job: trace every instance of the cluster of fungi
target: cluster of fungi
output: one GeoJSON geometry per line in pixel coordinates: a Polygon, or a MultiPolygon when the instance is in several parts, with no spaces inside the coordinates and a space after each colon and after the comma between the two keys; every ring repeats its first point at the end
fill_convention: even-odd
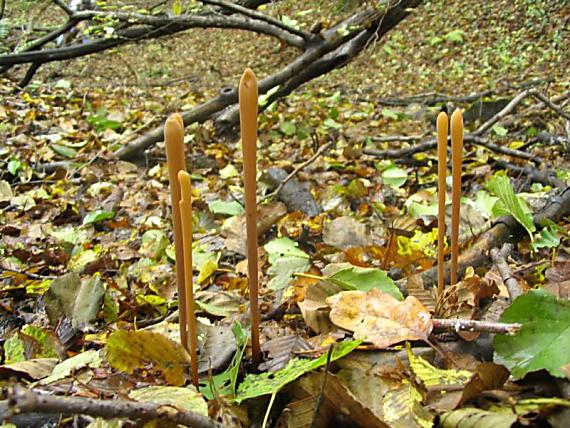
{"type": "MultiPolygon", "coordinates": [[[[179,303],[179,319],[181,344],[190,353],[192,382],[198,387],[197,346],[196,318],[194,312],[192,249],[191,179],[186,167],[184,148],[184,125],[182,117],[178,114],[174,114],[166,120],[164,132],[170,184],[175,250],[176,275],[179,303]]],[[[260,320],[258,298],[257,218],[256,183],[257,123],[258,107],[258,89],[256,77],[250,69],[246,69],[241,78],[239,88],[240,128],[243,157],[243,171],[244,193],[247,233],[248,278],[250,303],[252,359],[254,365],[258,365],[261,360],[259,329],[260,320]]],[[[452,197],[450,282],[454,285],[457,281],[457,272],[459,245],[459,227],[463,138],[463,119],[461,111],[457,110],[451,115],[451,122],[445,112],[440,113],[437,120],[438,159],[438,296],[442,296],[445,278],[444,265],[445,221],[448,132],[450,122],[452,155],[452,197]]]]}

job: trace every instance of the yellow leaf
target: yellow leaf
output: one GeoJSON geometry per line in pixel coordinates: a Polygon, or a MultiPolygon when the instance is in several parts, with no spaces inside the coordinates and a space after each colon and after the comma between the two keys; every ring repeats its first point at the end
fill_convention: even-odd
{"type": "Polygon", "coordinates": [[[179,386],[185,383],[184,374],[191,361],[189,356],[179,343],[172,341],[161,334],[145,331],[120,331],[114,332],[108,339],[105,356],[110,365],[114,368],[131,374],[137,369],[150,369],[156,372],[162,372],[167,382],[172,385],[179,386]]]}
{"type": "Polygon", "coordinates": [[[150,402],[166,406],[170,406],[175,408],[179,411],[191,411],[208,417],[208,407],[202,395],[197,391],[193,385],[186,388],[181,387],[163,386],[151,386],[131,391],[128,398],[141,402],[150,402]]]}
{"type": "Polygon", "coordinates": [[[207,259],[199,268],[199,275],[197,279],[197,283],[201,283],[211,276],[218,268],[218,264],[216,260],[211,259],[207,259]]]}
{"type": "Polygon", "coordinates": [[[470,380],[473,375],[470,371],[449,369],[451,370],[440,369],[432,365],[421,357],[417,357],[413,354],[409,343],[406,343],[406,348],[409,360],[410,367],[416,376],[417,376],[423,381],[426,386],[465,384],[470,380]]]}

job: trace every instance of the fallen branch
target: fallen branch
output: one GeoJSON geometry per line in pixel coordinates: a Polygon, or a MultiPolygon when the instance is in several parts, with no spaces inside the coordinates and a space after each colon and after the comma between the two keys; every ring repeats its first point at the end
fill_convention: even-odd
{"type": "MultiPolygon", "coordinates": [[[[306,50],[283,68],[259,81],[259,94],[265,94],[277,87],[277,92],[270,96],[267,105],[279,98],[287,95],[302,84],[314,78],[344,65],[364,48],[370,39],[384,34],[407,16],[413,8],[419,4],[421,0],[404,0],[395,5],[390,4],[386,12],[372,8],[365,8],[333,27],[321,33],[321,37],[315,38],[306,50]],[[339,37],[339,31],[350,27],[351,32],[343,37],[339,37]]],[[[182,114],[184,125],[188,126],[193,123],[206,121],[216,114],[227,108],[217,120],[217,124],[226,127],[235,124],[238,117],[237,100],[237,88],[224,88],[217,97],[202,104],[189,111],[182,114]]],[[[163,139],[163,127],[160,126],[122,147],[115,154],[118,159],[130,160],[141,156],[144,151],[163,139]]]]}
{"type": "Polygon", "coordinates": [[[170,406],[146,402],[138,402],[123,400],[107,400],[78,397],[65,397],[43,394],[33,390],[29,390],[16,385],[9,393],[9,412],[6,419],[21,413],[76,414],[90,415],[107,419],[116,418],[127,418],[143,422],[157,420],[172,422],[189,427],[204,428],[220,428],[224,426],[202,415],[188,411],[180,411],[170,406]]]}
{"type": "MultiPolygon", "coordinates": [[[[396,159],[405,158],[415,154],[433,149],[437,146],[437,142],[435,138],[431,137],[425,141],[406,148],[381,150],[373,148],[364,148],[362,153],[377,157],[381,159],[396,159]]],[[[507,148],[492,142],[489,140],[473,134],[466,134],[464,137],[464,142],[482,146],[487,148],[495,152],[510,156],[533,161],[539,164],[545,162],[540,157],[536,156],[531,153],[519,150],[507,148]]],[[[395,137],[399,141],[409,137],[395,137]]]]}
{"type": "Polygon", "coordinates": [[[523,294],[523,290],[514,276],[512,271],[508,265],[506,259],[513,249],[513,247],[510,243],[505,243],[500,250],[496,248],[491,249],[490,253],[494,264],[495,264],[508,291],[511,300],[515,299],[519,296],[523,294]]]}
{"type": "Polygon", "coordinates": [[[455,319],[436,319],[432,319],[434,328],[440,330],[460,332],[460,331],[481,332],[485,332],[498,334],[515,335],[519,333],[521,328],[521,324],[515,323],[506,323],[482,321],[477,320],[455,319]]]}
{"type": "MultiPolygon", "coordinates": [[[[496,220],[494,226],[480,236],[478,240],[466,251],[459,258],[458,262],[460,275],[463,275],[466,268],[470,266],[475,268],[487,265],[491,263],[489,252],[492,248],[496,248],[500,247],[512,236],[521,236],[526,233],[521,225],[511,216],[506,216],[496,220]]],[[[533,217],[534,223],[540,227],[546,219],[555,222],[562,217],[570,214],[570,187],[566,187],[563,191],[556,190],[551,193],[551,199],[549,203],[537,213],[533,217]]],[[[437,266],[422,272],[397,281],[399,288],[405,292],[407,283],[415,284],[419,284],[428,290],[437,284],[437,266]]],[[[449,282],[449,263],[446,263],[445,270],[446,282],[449,282]]]]}
{"type": "Polygon", "coordinates": [[[540,170],[533,166],[529,165],[521,166],[499,159],[494,159],[494,163],[500,168],[509,170],[533,182],[541,183],[541,184],[558,188],[563,190],[566,186],[566,183],[557,177],[555,171],[548,169],[540,170]]]}

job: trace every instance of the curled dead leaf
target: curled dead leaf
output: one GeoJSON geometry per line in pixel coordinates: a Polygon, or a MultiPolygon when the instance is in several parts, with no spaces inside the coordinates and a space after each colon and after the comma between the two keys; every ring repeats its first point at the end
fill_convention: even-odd
{"type": "Polygon", "coordinates": [[[354,332],[354,338],[369,341],[379,348],[385,348],[391,345],[407,340],[426,340],[432,330],[433,326],[430,313],[416,297],[408,296],[403,302],[377,289],[372,289],[365,293],[360,291],[343,291],[326,299],[326,303],[331,307],[330,318],[335,325],[354,332]]]}

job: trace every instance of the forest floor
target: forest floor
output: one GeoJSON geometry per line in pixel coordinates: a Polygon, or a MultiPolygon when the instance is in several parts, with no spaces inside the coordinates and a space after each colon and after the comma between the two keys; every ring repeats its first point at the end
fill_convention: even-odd
{"type": "MultiPolygon", "coordinates": [[[[423,303],[408,310],[418,317],[429,309],[435,318],[485,319],[497,323],[501,311],[486,306],[512,297],[512,277],[528,299],[519,311],[555,312],[560,322],[540,318],[539,329],[561,333],[526,356],[536,364],[533,369],[515,364],[510,342],[492,342],[486,332],[474,342],[445,341],[449,334],[425,337],[425,345],[397,353],[356,351],[340,361],[329,379],[317,371],[300,379],[276,400],[271,420],[295,427],[304,411],[312,410],[313,427],[341,423],[332,416],[344,405],[350,407],[350,421],[375,420],[373,427],[403,419],[408,426],[429,426],[435,420],[454,427],[467,417],[501,417],[503,425],[539,423],[568,427],[570,360],[560,350],[568,347],[570,266],[568,186],[570,182],[570,33],[570,8],[565,1],[463,1],[428,1],[346,67],[309,82],[259,116],[258,168],[263,173],[273,166],[291,172],[325,145],[328,149],[295,175],[320,212],[309,216],[270,198],[262,211],[264,235],[260,238],[260,271],[264,370],[282,368],[296,355],[320,356],[320,365],[327,365],[327,350],[334,341],[350,336],[350,299],[337,292],[343,289],[363,294],[379,283],[385,292],[401,299],[400,290],[423,303]],[[434,145],[422,145],[435,134],[435,118],[443,106],[465,109],[465,133],[478,137],[465,142],[461,231],[463,280],[438,305],[431,290],[437,253],[437,157],[434,145]],[[504,274],[486,254],[508,241],[516,245],[501,256],[511,273],[504,274]],[[507,213],[515,219],[507,231],[497,232],[497,219],[507,213]],[[495,116],[523,91],[531,91],[503,116],[495,116]],[[553,203],[557,212],[547,212],[535,227],[531,213],[544,213],[553,203]],[[414,355],[451,370],[442,372],[414,355]],[[476,135],[484,123],[495,117],[491,127],[476,135]],[[530,290],[548,290],[556,301],[530,290]],[[493,358],[508,367],[481,364],[493,358]],[[483,105],[474,103],[473,94],[482,94],[483,105]],[[323,393],[325,380],[334,393],[323,393]],[[404,369],[397,357],[410,362],[404,369]],[[554,108],[539,97],[553,100],[554,108]]],[[[235,86],[247,66],[261,78],[285,64],[296,54],[268,37],[227,30],[194,30],[171,37],[130,45],[85,58],[45,65],[24,92],[14,93],[17,72],[0,82],[0,334],[3,341],[2,382],[11,386],[15,379],[53,392],[81,397],[145,399],[131,389],[183,384],[186,380],[178,366],[189,363],[171,341],[136,334],[146,328],[178,341],[168,179],[163,142],[150,149],[138,164],[115,160],[113,150],[162,123],[170,113],[186,111],[217,94],[222,87],[235,86]],[[83,358],[65,371],[56,361],[71,357],[83,358]],[[131,346],[146,356],[139,358],[124,348],[131,346]],[[153,354],[151,343],[167,352],[153,354]]],[[[252,404],[251,397],[268,397],[287,384],[262,377],[243,382],[251,353],[234,321],[247,325],[247,284],[244,245],[241,145],[220,136],[209,122],[186,128],[188,165],[193,181],[196,303],[203,323],[200,368],[208,409],[201,397],[182,395],[180,407],[246,426],[262,421],[268,400],[252,404]],[[208,382],[210,371],[223,374],[216,393],[208,382]]],[[[308,3],[294,0],[274,3],[264,11],[298,20],[306,28],[319,19],[326,24],[351,10],[352,2],[324,0],[308,3]]],[[[40,19],[41,2],[13,2],[7,12],[10,20],[40,19]]],[[[274,186],[261,176],[257,200],[270,194],[274,186]]],[[[347,341],[332,360],[361,343],[347,341]]],[[[410,334],[391,344],[408,339],[420,346],[422,336],[410,334]]],[[[369,348],[384,348],[381,333],[369,348]]],[[[501,322],[525,322],[511,313],[501,322]]]]}

